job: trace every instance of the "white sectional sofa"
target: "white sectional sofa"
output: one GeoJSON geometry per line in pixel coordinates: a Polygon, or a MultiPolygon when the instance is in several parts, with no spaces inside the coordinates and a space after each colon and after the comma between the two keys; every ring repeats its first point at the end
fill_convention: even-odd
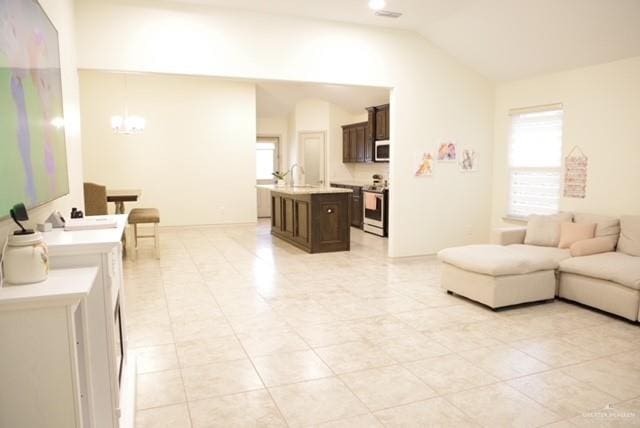
{"type": "Polygon", "coordinates": [[[531,219],[527,227],[498,229],[494,233],[492,245],[477,245],[445,249],[438,254],[443,263],[441,284],[444,289],[495,308],[530,302],[552,299],[556,296],[584,304],[636,321],[640,318],[640,216],[624,216],[620,219],[610,217],[579,213],[573,214],[564,213],[558,216],[537,216],[531,219]],[[560,226],[569,222],[581,225],[595,225],[593,236],[573,243],[569,248],[558,248],[560,226]]]}

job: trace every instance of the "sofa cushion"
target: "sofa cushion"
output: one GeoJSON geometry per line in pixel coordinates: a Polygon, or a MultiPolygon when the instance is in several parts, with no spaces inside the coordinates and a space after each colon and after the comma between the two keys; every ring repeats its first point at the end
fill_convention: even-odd
{"type": "Polygon", "coordinates": [[[526,234],[524,243],[528,245],[533,245],[553,247],[557,247],[560,241],[560,227],[563,222],[571,222],[573,217],[571,213],[560,213],[553,215],[531,215],[528,221],[526,234]]]}
{"type": "Polygon", "coordinates": [[[579,257],[602,253],[610,252],[615,250],[615,246],[609,237],[597,237],[595,238],[578,241],[572,244],[570,248],[571,256],[575,257],[579,257]]]}
{"type": "Polygon", "coordinates": [[[595,235],[596,223],[561,223],[561,228],[560,241],[558,247],[564,249],[570,248],[573,243],[579,241],[594,238],[595,235]]]}
{"type": "Polygon", "coordinates": [[[618,244],[618,251],[633,256],[640,256],[640,216],[622,216],[620,220],[621,226],[621,232],[618,244]]]}
{"type": "Polygon", "coordinates": [[[576,257],[563,260],[560,264],[560,271],[570,273],[611,281],[640,291],[640,257],[636,257],[618,252],[609,252],[583,257],[576,257]]]}
{"type": "Polygon", "coordinates": [[[595,237],[598,238],[605,237],[611,240],[613,244],[613,250],[618,241],[620,233],[620,221],[618,218],[609,216],[585,213],[574,213],[574,222],[579,223],[596,223],[596,228],[595,237]]]}
{"type": "Polygon", "coordinates": [[[568,255],[569,251],[556,248],[534,247],[523,245],[502,246],[498,245],[472,245],[468,246],[448,248],[437,253],[440,260],[462,269],[473,272],[494,276],[525,274],[539,271],[556,269],[558,265],[556,252],[564,252],[568,255]],[[541,251],[537,252],[518,247],[528,247],[551,251],[547,252],[541,251]]]}
{"type": "Polygon", "coordinates": [[[570,250],[568,249],[562,249],[555,247],[546,247],[520,244],[516,244],[505,247],[510,251],[515,254],[528,260],[538,268],[538,270],[554,270],[558,268],[561,261],[571,257],[570,250]]]}

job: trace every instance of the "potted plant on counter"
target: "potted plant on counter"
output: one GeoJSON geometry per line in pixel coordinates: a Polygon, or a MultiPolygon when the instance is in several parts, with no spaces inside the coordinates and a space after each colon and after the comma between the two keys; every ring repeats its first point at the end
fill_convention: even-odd
{"type": "Polygon", "coordinates": [[[285,185],[286,183],[285,179],[289,172],[289,171],[284,172],[278,171],[276,171],[271,174],[277,179],[277,184],[280,185],[285,185]]]}

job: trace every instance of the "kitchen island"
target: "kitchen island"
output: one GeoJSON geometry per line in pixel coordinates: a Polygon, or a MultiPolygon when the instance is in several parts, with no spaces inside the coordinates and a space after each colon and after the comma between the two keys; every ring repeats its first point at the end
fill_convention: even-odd
{"type": "Polygon", "coordinates": [[[352,189],[309,186],[258,185],[257,188],[271,190],[271,234],[309,253],[333,252],[350,250],[351,197],[352,189]]]}

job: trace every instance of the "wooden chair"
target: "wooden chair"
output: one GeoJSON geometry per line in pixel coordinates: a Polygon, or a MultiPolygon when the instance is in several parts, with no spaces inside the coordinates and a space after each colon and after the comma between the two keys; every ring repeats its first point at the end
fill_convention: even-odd
{"type": "Polygon", "coordinates": [[[84,195],[85,207],[84,214],[88,216],[99,215],[108,215],[108,208],[106,187],[95,183],[85,182],[84,185],[84,195]]]}
{"type": "Polygon", "coordinates": [[[138,238],[154,238],[154,247],[156,258],[159,258],[159,233],[158,228],[160,220],[159,210],[155,208],[135,208],[130,211],[128,219],[129,224],[133,225],[134,233],[134,244],[136,251],[138,248],[138,238]],[[153,224],[154,230],[153,234],[149,235],[138,235],[138,224],[153,224]]]}

